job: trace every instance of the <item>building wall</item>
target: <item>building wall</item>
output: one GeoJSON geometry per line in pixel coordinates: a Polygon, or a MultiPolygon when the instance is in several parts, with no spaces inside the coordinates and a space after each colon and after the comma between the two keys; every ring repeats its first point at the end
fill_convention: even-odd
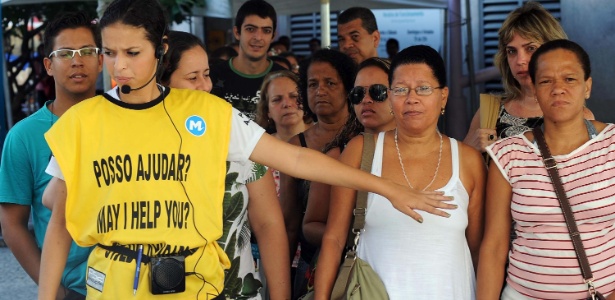
{"type": "Polygon", "coordinates": [[[610,108],[615,107],[615,93],[612,88],[615,75],[615,63],[613,59],[615,52],[615,30],[615,1],[609,0],[586,0],[582,1],[572,0],[562,0],[562,25],[570,39],[578,43],[588,52],[592,65],[592,73],[593,83],[591,96],[587,104],[599,121],[615,123],[615,114],[610,108]]]}

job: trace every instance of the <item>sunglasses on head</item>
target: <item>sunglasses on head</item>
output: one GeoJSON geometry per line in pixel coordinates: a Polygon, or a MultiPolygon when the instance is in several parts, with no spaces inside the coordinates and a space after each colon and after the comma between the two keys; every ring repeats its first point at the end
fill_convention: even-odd
{"type": "MultiPolygon", "coordinates": [[[[378,102],[382,102],[387,99],[387,92],[388,88],[384,85],[380,84],[374,84],[367,88],[370,98],[374,101],[378,102]]],[[[361,103],[366,94],[366,88],[362,86],[356,86],[349,93],[348,97],[351,103],[355,105],[361,103]]]]}

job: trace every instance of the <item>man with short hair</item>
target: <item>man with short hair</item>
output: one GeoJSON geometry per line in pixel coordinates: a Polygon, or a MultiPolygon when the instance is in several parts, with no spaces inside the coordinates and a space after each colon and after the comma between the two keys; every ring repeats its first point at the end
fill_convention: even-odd
{"type": "MultiPolygon", "coordinates": [[[[102,55],[100,51],[100,36],[96,24],[82,12],[63,14],[49,23],[44,33],[45,53],[44,64],[47,74],[54,78],[56,99],[47,101],[44,107],[15,125],[8,133],[4,144],[0,166],[0,216],[4,239],[14,255],[29,276],[38,284],[41,258],[41,250],[47,226],[51,216],[51,211],[43,206],[42,199],[43,191],[52,177],[44,172],[52,155],[43,135],[63,113],[75,104],[85,99],[95,96],[96,80],[102,68],[102,55]],[[33,219],[34,237],[27,228],[31,210],[33,219]]],[[[62,278],[62,284],[57,297],[61,299],[85,299],[86,290],[85,283],[86,263],[91,249],[78,247],[73,242],[62,278]]]]}
{"type": "Polygon", "coordinates": [[[284,70],[284,68],[272,62],[267,56],[267,52],[275,35],[277,20],[276,10],[270,4],[263,0],[249,0],[244,3],[238,11],[233,29],[234,36],[239,42],[239,48],[238,55],[224,62],[211,66],[210,76],[213,84],[212,93],[230,102],[232,106],[244,113],[254,120],[256,113],[256,107],[260,97],[260,88],[265,75],[272,71],[284,70]]]}
{"type": "Polygon", "coordinates": [[[343,11],[338,17],[338,40],[340,51],[348,55],[358,64],[370,57],[378,57],[377,49],[380,41],[380,35],[374,15],[369,8],[359,7],[352,7],[343,11]]]}

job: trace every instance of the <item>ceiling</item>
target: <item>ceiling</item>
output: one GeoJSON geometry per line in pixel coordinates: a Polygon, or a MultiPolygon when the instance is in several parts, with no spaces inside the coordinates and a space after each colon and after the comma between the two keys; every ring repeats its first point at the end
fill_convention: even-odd
{"type": "MultiPolygon", "coordinates": [[[[35,4],[39,4],[45,2],[47,3],[52,2],[69,2],[74,0],[25,0],[1,0],[1,2],[2,6],[9,5],[18,5],[35,4]]],[[[94,0],[86,0],[89,1],[96,1],[94,0]]]]}
{"type": "MultiPolygon", "coordinates": [[[[353,6],[361,6],[373,9],[408,8],[446,8],[448,4],[448,0],[329,0],[330,4],[330,11],[340,11],[353,6]]],[[[285,15],[302,14],[316,12],[320,12],[321,6],[321,0],[267,0],[275,8],[278,15],[285,15]]],[[[202,15],[232,18],[236,13],[239,7],[248,0],[206,0],[208,9],[202,15]]],[[[12,5],[35,4],[45,2],[59,2],[76,1],[74,0],[1,0],[1,5],[12,5]]]]}
{"type": "MultiPolygon", "coordinates": [[[[330,4],[330,11],[340,11],[353,6],[361,6],[373,9],[404,8],[446,8],[448,5],[448,0],[329,0],[330,4]]],[[[278,15],[289,15],[316,12],[320,12],[321,4],[321,0],[305,0],[301,1],[293,0],[267,0],[275,8],[278,15]]],[[[247,0],[229,0],[232,4],[232,15],[235,15],[239,7],[247,0]]]]}

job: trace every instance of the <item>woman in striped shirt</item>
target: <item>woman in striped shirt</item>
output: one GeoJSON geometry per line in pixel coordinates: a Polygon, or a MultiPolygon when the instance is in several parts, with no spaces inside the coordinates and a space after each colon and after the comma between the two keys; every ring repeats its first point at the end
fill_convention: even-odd
{"type": "MultiPolygon", "coordinates": [[[[478,277],[478,299],[499,299],[509,254],[506,283],[500,299],[587,299],[588,293],[561,209],[532,133],[526,133],[497,141],[486,150],[493,159],[489,171],[487,190],[485,234],[480,253],[478,277]],[[509,248],[510,219],[516,221],[515,230],[518,236],[509,248]]],[[[554,158],[578,225],[593,275],[595,288],[610,300],[615,298],[615,197],[615,125],[584,120],[584,103],[590,96],[592,82],[589,57],[579,45],[566,39],[544,43],[533,55],[529,65],[529,73],[535,89],[536,98],[544,114],[543,133],[554,158]]]]}

